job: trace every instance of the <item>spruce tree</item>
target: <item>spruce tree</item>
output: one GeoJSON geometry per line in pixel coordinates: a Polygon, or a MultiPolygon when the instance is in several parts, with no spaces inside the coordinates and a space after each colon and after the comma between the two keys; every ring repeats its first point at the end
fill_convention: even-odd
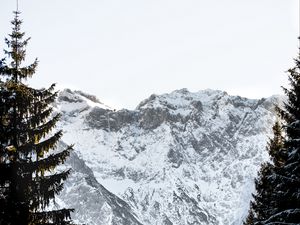
{"type": "Polygon", "coordinates": [[[270,142],[268,147],[271,158],[271,163],[267,163],[263,165],[256,183],[256,189],[257,193],[254,195],[254,199],[251,203],[249,215],[244,224],[266,225],[285,224],[300,224],[300,50],[299,54],[295,61],[295,66],[288,70],[288,74],[290,85],[290,89],[283,88],[288,100],[284,105],[284,109],[277,108],[282,124],[282,129],[278,121],[273,128],[274,137],[270,142]]]}
{"type": "Polygon", "coordinates": [[[276,184],[274,180],[275,179],[271,179],[272,175],[274,172],[275,165],[278,165],[279,161],[277,159],[281,158],[278,154],[280,149],[283,147],[283,142],[284,140],[282,132],[282,127],[279,121],[276,121],[273,127],[273,138],[269,140],[267,148],[268,152],[271,157],[271,162],[267,162],[263,164],[259,172],[258,177],[255,181],[255,185],[257,193],[256,195],[253,195],[254,201],[251,201],[249,214],[244,224],[247,225],[254,224],[258,221],[261,221],[267,219],[269,214],[269,207],[271,202],[274,202],[273,188],[276,184]]]}
{"type": "Polygon", "coordinates": [[[48,207],[51,202],[55,200],[55,195],[59,193],[63,187],[63,181],[68,177],[70,170],[59,172],[54,171],[57,165],[64,163],[72,150],[72,146],[67,147],[66,149],[61,151],[55,150],[58,142],[62,136],[62,131],[54,132],[53,129],[60,117],[60,114],[55,114],[50,104],[54,102],[57,96],[53,85],[47,89],[37,89],[30,87],[26,84],[26,80],[34,74],[38,64],[37,58],[30,66],[23,66],[26,53],[26,47],[30,38],[24,39],[24,33],[20,28],[22,22],[19,18],[20,11],[16,11],[12,22],[12,32],[5,41],[9,49],[5,50],[6,58],[0,61],[0,225],[49,225],[54,224],[58,225],[71,224],[70,214],[74,209],[49,210],[48,207]]]}

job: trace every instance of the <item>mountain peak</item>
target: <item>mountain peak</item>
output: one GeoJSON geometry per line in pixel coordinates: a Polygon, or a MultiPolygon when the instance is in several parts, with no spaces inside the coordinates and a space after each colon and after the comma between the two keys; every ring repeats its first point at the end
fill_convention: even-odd
{"type": "MultiPolygon", "coordinates": [[[[228,95],[226,92],[209,89],[197,92],[189,92],[186,88],[161,95],[152,95],[147,99],[140,103],[136,110],[125,110],[114,111],[85,94],[77,91],[65,90],[61,92],[56,105],[63,114],[62,120],[59,126],[65,130],[63,142],[75,144],[75,150],[85,163],[93,172],[97,181],[111,193],[101,192],[98,196],[107,196],[108,200],[114,195],[126,202],[129,208],[125,211],[131,219],[133,215],[144,225],[165,224],[179,225],[196,224],[211,224],[215,225],[240,224],[246,214],[254,187],[254,178],[261,163],[268,159],[265,148],[275,117],[274,104],[281,101],[275,96],[270,98],[257,100],[228,95]]],[[[113,215],[112,210],[117,207],[117,201],[104,203],[101,199],[94,199],[107,207],[102,209],[88,203],[78,210],[96,216],[93,225],[110,225],[114,222],[97,223],[96,219],[99,212],[106,215],[113,215]]],[[[76,196],[72,191],[75,187],[69,193],[75,200],[66,202],[76,202],[76,196]]],[[[79,212],[75,217],[80,218],[79,212]]],[[[112,218],[117,219],[116,213],[112,218]]]]}
{"type": "Polygon", "coordinates": [[[148,108],[155,108],[162,107],[177,108],[178,106],[182,107],[186,107],[191,104],[192,101],[209,101],[207,100],[212,99],[216,96],[225,95],[228,93],[217,90],[207,89],[202,91],[196,92],[190,92],[187,88],[183,88],[183,89],[176,90],[170,93],[159,95],[152,94],[151,96],[143,101],[138,105],[137,109],[148,108]]]}
{"type": "Polygon", "coordinates": [[[90,108],[96,107],[104,109],[112,110],[112,108],[101,102],[96,96],[80,91],[76,90],[74,91],[70,89],[66,88],[67,89],[60,90],[58,95],[57,104],[59,107],[59,111],[71,114],[78,112],[84,111],[90,108]]]}

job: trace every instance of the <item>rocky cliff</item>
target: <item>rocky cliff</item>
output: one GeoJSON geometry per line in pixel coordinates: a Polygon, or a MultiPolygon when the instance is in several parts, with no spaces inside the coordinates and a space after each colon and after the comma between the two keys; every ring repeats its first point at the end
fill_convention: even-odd
{"type": "Polygon", "coordinates": [[[153,95],[139,104],[135,110],[113,110],[91,95],[66,89],[61,92],[55,106],[58,111],[62,113],[62,119],[58,126],[64,130],[63,143],[75,144],[75,152],[65,165],[73,168],[73,173],[58,199],[57,204],[77,208],[73,218],[82,223],[93,225],[125,225],[129,224],[158,225],[180,225],[197,224],[240,225],[247,212],[251,195],[254,190],[254,178],[261,163],[267,159],[266,143],[271,134],[271,128],[275,119],[274,104],[280,104],[280,97],[274,96],[266,99],[254,100],[229,95],[223,91],[206,90],[192,93],[184,89],[161,95],[153,95]]]}

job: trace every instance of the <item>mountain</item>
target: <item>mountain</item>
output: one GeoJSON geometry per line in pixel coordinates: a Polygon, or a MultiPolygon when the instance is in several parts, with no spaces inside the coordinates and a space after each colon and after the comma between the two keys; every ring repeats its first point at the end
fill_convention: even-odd
{"type": "Polygon", "coordinates": [[[274,104],[279,104],[283,100],[278,96],[257,100],[233,96],[221,91],[207,90],[192,93],[185,89],[178,90],[168,94],[153,95],[139,104],[135,110],[114,110],[102,103],[95,97],[81,91],[62,90],[54,107],[63,115],[57,129],[64,129],[63,144],[75,144],[75,150],[65,166],[73,168],[73,173],[66,183],[64,191],[58,196],[57,205],[76,208],[73,217],[75,221],[91,225],[182,225],[194,224],[227,225],[240,225],[246,216],[254,186],[254,178],[262,162],[269,159],[265,149],[268,137],[271,137],[271,128],[275,120],[274,104]]]}

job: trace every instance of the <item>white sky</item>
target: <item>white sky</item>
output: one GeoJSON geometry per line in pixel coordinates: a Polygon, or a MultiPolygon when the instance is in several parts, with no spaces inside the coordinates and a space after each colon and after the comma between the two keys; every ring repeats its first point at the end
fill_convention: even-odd
{"type": "MultiPolygon", "coordinates": [[[[231,94],[254,98],[259,98],[282,93],[280,87],[288,82],[284,72],[293,65],[293,60],[298,50],[298,22],[299,0],[293,0],[125,0],[19,0],[19,7],[22,12],[23,29],[32,39],[27,49],[28,59],[39,58],[40,62],[38,71],[30,83],[36,87],[45,87],[55,82],[60,86],[81,90],[98,96],[100,100],[117,108],[135,108],[139,102],[153,93],[160,94],[187,87],[191,92],[208,88],[224,90],[231,94]]],[[[0,49],[4,48],[4,39],[10,31],[10,21],[13,17],[12,12],[15,8],[15,0],[0,0],[0,49]]]]}

